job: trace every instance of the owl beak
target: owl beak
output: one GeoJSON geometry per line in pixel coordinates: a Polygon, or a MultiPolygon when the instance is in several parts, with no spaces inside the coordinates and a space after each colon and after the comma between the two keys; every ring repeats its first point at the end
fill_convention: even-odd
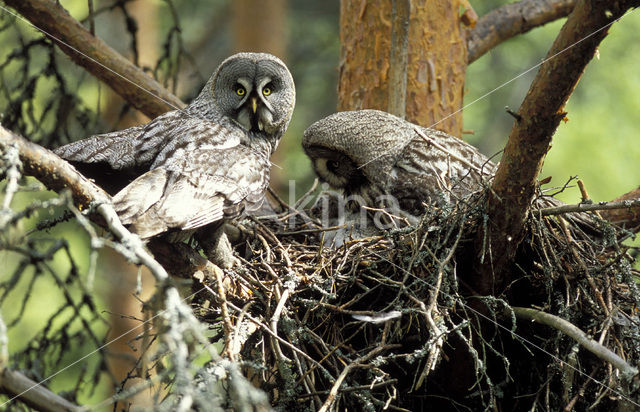
{"type": "Polygon", "coordinates": [[[256,97],[252,97],[251,100],[251,107],[254,114],[257,112],[257,104],[258,102],[256,97]]]}

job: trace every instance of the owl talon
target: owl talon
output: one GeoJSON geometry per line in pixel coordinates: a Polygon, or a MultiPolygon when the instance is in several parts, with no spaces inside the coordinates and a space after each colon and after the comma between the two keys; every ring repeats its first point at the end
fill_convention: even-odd
{"type": "Polygon", "coordinates": [[[212,232],[201,233],[197,235],[197,239],[205,254],[210,261],[222,269],[229,269],[240,265],[240,260],[234,256],[233,248],[224,229],[224,225],[222,225],[212,232]]]}

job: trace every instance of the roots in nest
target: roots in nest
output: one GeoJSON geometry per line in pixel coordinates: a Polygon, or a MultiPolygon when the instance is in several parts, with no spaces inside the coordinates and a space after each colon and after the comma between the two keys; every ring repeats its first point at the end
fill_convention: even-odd
{"type": "Polygon", "coordinates": [[[301,212],[288,207],[275,216],[246,220],[241,224],[247,238],[237,249],[244,258],[241,266],[202,281],[210,287],[196,299],[202,319],[219,331],[218,339],[224,341],[224,356],[240,361],[249,380],[269,394],[273,406],[285,410],[316,410],[333,405],[334,410],[418,410],[435,407],[457,410],[560,410],[564,408],[606,410],[639,402],[630,378],[555,327],[519,317],[513,307],[533,308],[566,320],[634,367],[640,357],[637,310],[638,297],[631,257],[620,241],[625,234],[595,217],[529,217],[526,236],[510,269],[510,283],[494,296],[478,296],[474,289],[474,258],[481,252],[490,260],[489,248],[473,246],[485,223],[480,197],[446,210],[432,210],[414,226],[345,242],[338,249],[322,246],[326,231],[301,212]]]}

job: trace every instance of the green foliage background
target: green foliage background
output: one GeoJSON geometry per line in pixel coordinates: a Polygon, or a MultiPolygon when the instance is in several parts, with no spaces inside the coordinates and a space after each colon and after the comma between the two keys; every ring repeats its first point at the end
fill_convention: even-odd
{"type": "MultiPolygon", "coordinates": [[[[553,140],[553,146],[546,158],[541,178],[552,176],[551,186],[561,186],[572,176],[577,176],[584,181],[591,196],[595,201],[610,200],[637,187],[640,183],[640,148],[637,144],[639,124],[637,115],[640,111],[640,77],[638,69],[640,61],[640,13],[633,11],[614,24],[599,48],[599,57],[590,63],[566,107],[568,122],[561,124],[553,140]]],[[[465,128],[473,130],[475,134],[463,138],[479,147],[487,155],[503,149],[514,119],[504,111],[505,105],[517,111],[537,70],[531,71],[473,104],[476,99],[515,78],[544,59],[549,48],[563,24],[563,19],[507,41],[469,66],[467,74],[465,105],[464,114],[465,128]]],[[[580,194],[576,187],[557,196],[567,202],[580,202],[580,194]]],[[[491,9],[478,6],[478,14],[491,9]]]]}

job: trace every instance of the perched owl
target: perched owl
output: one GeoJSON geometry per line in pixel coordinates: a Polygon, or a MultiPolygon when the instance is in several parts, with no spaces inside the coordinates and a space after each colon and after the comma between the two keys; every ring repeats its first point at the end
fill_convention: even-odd
{"type": "Polygon", "coordinates": [[[252,210],[260,206],[269,180],[270,156],[277,146],[289,123],[295,103],[295,89],[292,77],[284,63],[273,55],[258,53],[239,53],[223,61],[198,96],[186,108],[166,113],[143,125],[119,131],[95,136],[58,148],[55,152],[106,189],[116,193],[113,198],[114,206],[124,224],[144,239],[169,230],[186,230],[193,229],[236,216],[244,210],[252,210]]]}
{"type": "Polygon", "coordinates": [[[451,203],[481,189],[486,182],[495,174],[496,166],[472,146],[459,139],[439,131],[418,126],[387,113],[375,110],[361,110],[336,113],[312,124],[304,133],[303,148],[312,161],[315,171],[320,178],[336,189],[342,189],[347,199],[353,200],[346,205],[354,210],[363,205],[374,207],[387,207],[390,202],[395,202],[399,209],[417,215],[423,211],[423,202],[440,205],[451,203]]]}

